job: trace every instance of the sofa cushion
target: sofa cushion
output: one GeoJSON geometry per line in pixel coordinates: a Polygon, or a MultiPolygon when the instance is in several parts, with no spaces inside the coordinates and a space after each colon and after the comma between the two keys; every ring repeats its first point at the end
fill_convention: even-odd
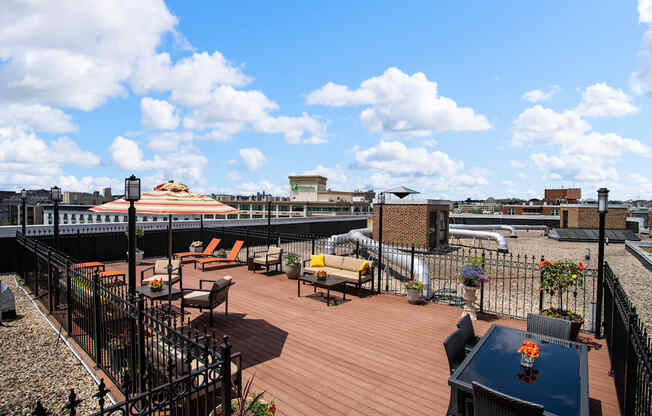
{"type": "Polygon", "coordinates": [[[341,268],[345,270],[350,271],[358,272],[361,268],[362,264],[366,261],[362,259],[358,259],[351,257],[344,257],[342,262],[342,266],[341,268]]]}
{"type": "Polygon", "coordinates": [[[343,258],[342,256],[330,255],[326,254],[325,256],[324,254],[324,262],[326,267],[331,267],[339,269],[343,268],[342,267],[342,262],[343,258]]]}
{"type": "Polygon", "coordinates": [[[358,283],[359,278],[358,277],[358,272],[356,272],[345,270],[340,269],[338,270],[333,270],[333,272],[328,274],[330,276],[344,280],[351,281],[357,283],[358,283]]]}
{"type": "Polygon", "coordinates": [[[309,267],[304,269],[304,272],[310,274],[314,274],[318,271],[326,271],[327,274],[333,276],[341,271],[341,269],[331,268],[327,267],[323,267],[311,268],[309,267]]]}

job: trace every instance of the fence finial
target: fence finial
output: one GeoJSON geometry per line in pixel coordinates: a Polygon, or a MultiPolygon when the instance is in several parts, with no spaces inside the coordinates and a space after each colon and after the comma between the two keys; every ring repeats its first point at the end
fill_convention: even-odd
{"type": "Polygon", "coordinates": [[[76,394],[73,388],[71,388],[68,397],[68,401],[63,407],[64,410],[68,410],[70,416],[75,416],[76,414],[76,410],[79,405],[83,400],[82,399],[78,399],[76,394]]]}
{"type": "Polygon", "coordinates": [[[104,408],[105,400],[105,396],[110,392],[107,388],[102,377],[98,386],[98,392],[93,395],[93,397],[97,398],[100,409],[101,410],[105,409],[104,408]]]}
{"type": "Polygon", "coordinates": [[[52,414],[45,409],[42,404],[40,400],[38,400],[32,416],[51,416],[52,414]]]}

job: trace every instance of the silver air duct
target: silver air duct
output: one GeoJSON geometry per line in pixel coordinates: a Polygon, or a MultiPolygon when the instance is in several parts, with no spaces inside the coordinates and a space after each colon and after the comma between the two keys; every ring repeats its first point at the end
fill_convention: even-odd
{"type": "Polygon", "coordinates": [[[450,224],[448,229],[455,229],[478,230],[490,230],[492,231],[499,230],[510,231],[510,238],[517,238],[518,236],[516,231],[516,227],[509,225],[478,225],[456,224],[450,224]]]}
{"type": "Polygon", "coordinates": [[[507,242],[504,236],[498,233],[492,232],[478,231],[462,229],[454,228],[449,230],[449,236],[453,237],[466,238],[475,238],[493,240],[497,243],[499,252],[508,252],[508,247],[507,242]]]}

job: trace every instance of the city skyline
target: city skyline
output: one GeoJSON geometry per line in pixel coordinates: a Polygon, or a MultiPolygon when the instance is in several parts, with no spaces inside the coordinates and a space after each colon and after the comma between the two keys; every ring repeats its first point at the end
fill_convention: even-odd
{"type": "Polygon", "coordinates": [[[3,174],[2,189],[61,187],[65,191],[91,192],[109,186],[121,194],[125,177],[133,173],[142,178],[144,191],[170,179],[187,184],[194,192],[248,194],[264,191],[279,195],[288,194],[288,175],[315,174],[326,176],[333,190],[383,189],[402,184],[421,191],[424,197],[457,200],[470,198],[541,198],[544,187],[580,187],[584,198],[592,199],[598,187],[609,187],[611,199],[652,199],[652,134],[648,126],[652,108],[652,0],[618,3],[561,2],[496,8],[486,4],[370,3],[315,5],[202,5],[150,0],[134,3],[107,2],[81,8],[78,2],[5,4],[0,15],[0,169],[3,174]]]}

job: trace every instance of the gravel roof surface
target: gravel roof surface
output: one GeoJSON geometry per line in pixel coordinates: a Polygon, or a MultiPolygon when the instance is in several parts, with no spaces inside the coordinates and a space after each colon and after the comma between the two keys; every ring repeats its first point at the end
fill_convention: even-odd
{"type": "MultiPolygon", "coordinates": [[[[636,308],[639,315],[647,326],[649,333],[652,328],[652,272],[648,271],[634,256],[627,251],[624,244],[611,243],[605,247],[605,259],[617,276],[636,308]]],[[[544,255],[547,260],[569,259],[575,261],[581,261],[590,268],[597,268],[598,243],[561,242],[543,236],[543,232],[518,230],[519,238],[508,238],[509,252],[515,254],[534,255],[538,257],[544,255]],[[587,248],[590,249],[591,259],[586,262],[585,257],[587,248]]],[[[641,241],[650,241],[645,235],[641,241]]],[[[502,232],[507,238],[508,233],[502,232]]]]}
{"type": "Polygon", "coordinates": [[[85,415],[97,410],[96,401],[91,396],[97,391],[95,382],[57,334],[37,310],[21,289],[16,286],[13,275],[1,275],[0,279],[9,286],[16,299],[16,308],[18,319],[3,322],[4,326],[0,326],[0,415],[31,415],[38,399],[53,414],[64,414],[62,408],[66,402],[71,388],[75,390],[79,398],[84,399],[78,409],[78,414],[85,415]]]}

